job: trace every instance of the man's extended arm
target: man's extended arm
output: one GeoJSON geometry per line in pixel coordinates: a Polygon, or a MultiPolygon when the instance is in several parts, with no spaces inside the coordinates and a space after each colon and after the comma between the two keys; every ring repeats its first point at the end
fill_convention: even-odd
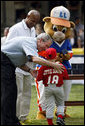
{"type": "Polygon", "coordinates": [[[49,61],[39,57],[33,56],[32,57],[32,61],[35,63],[45,66],[50,66],[54,68],[55,70],[56,68],[58,72],[60,72],[64,70],[64,69],[63,65],[59,64],[58,62],[56,63],[49,61]]]}
{"type": "MultiPolygon", "coordinates": [[[[39,64],[45,66],[50,66],[57,70],[60,74],[61,70],[63,72],[65,68],[64,69],[63,65],[59,64],[59,62],[55,62],[57,63],[49,61],[39,57],[34,56],[30,56],[30,60],[28,60],[37,64],[39,64]]],[[[30,72],[34,70],[31,70],[28,66],[24,64],[25,65],[23,65],[20,67],[21,69],[26,71],[27,72],[32,73],[30,72]]]]}

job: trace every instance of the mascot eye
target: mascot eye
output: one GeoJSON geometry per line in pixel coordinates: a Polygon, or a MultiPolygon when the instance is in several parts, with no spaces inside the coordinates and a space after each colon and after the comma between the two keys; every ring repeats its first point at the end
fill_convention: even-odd
{"type": "Polygon", "coordinates": [[[57,27],[54,25],[53,28],[54,31],[58,31],[57,27]]]}
{"type": "Polygon", "coordinates": [[[63,28],[62,31],[64,34],[67,30],[67,28],[63,28]]]}

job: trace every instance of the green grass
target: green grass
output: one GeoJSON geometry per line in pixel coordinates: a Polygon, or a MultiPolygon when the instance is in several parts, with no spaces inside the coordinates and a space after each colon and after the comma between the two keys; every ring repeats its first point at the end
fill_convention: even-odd
{"type": "MultiPolygon", "coordinates": [[[[84,106],[68,106],[67,109],[67,113],[72,117],[70,118],[66,118],[65,121],[66,125],[84,125],[84,106]]],[[[37,96],[36,87],[34,86],[32,86],[32,93],[31,100],[30,111],[28,117],[29,121],[24,124],[29,125],[48,125],[46,120],[36,120],[37,110],[38,112],[37,100],[37,96]]],[[[70,101],[84,101],[84,85],[79,85],[81,84],[75,85],[76,84],[72,85],[72,86],[69,98],[70,101]]],[[[54,118],[53,121],[56,126],[56,118],[54,114],[54,118]]]]}

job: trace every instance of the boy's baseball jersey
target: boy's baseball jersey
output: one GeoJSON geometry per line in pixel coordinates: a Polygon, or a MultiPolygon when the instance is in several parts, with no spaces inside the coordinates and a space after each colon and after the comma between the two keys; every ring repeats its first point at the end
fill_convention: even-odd
{"type": "Polygon", "coordinates": [[[43,84],[46,86],[48,86],[50,84],[56,84],[57,87],[60,87],[63,83],[63,79],[66,80],[64,79],[68,79],[68,74],[66,68],[63,66],[65,68],[64,72],[58,73],[58,71],[51,67],[43,66],[42,65],[38,71],[37,81],[43,80],[43,84]]]}

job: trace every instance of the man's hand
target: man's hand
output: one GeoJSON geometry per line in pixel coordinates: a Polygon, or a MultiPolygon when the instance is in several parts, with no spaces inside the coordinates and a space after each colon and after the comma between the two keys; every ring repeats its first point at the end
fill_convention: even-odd
{"type": "Polygon", "coordinates": [[[59,73],[63,72],[65,68],[64,68],[62,64],[59,64],[59,62],[55,62],[57,63],[54,63],[54,69],[56,69],[59,73]]]}
{"type": "Polygon", "coordinates": [[[20,67],[20,68],[25,71],[28,72],[30,71],[30,68],[25,64],[20,67]]]}
{"type": "Polygon", "coordinates": [[[50,66],[57,70],[59,73],[63,72],[65,68],[64,69],[63,65],[59,64],[59,62],[54,63],[54,62],[49,61],[39,57],[33,56],[32,58],[33,62],[44,66],[50,66]]]}

